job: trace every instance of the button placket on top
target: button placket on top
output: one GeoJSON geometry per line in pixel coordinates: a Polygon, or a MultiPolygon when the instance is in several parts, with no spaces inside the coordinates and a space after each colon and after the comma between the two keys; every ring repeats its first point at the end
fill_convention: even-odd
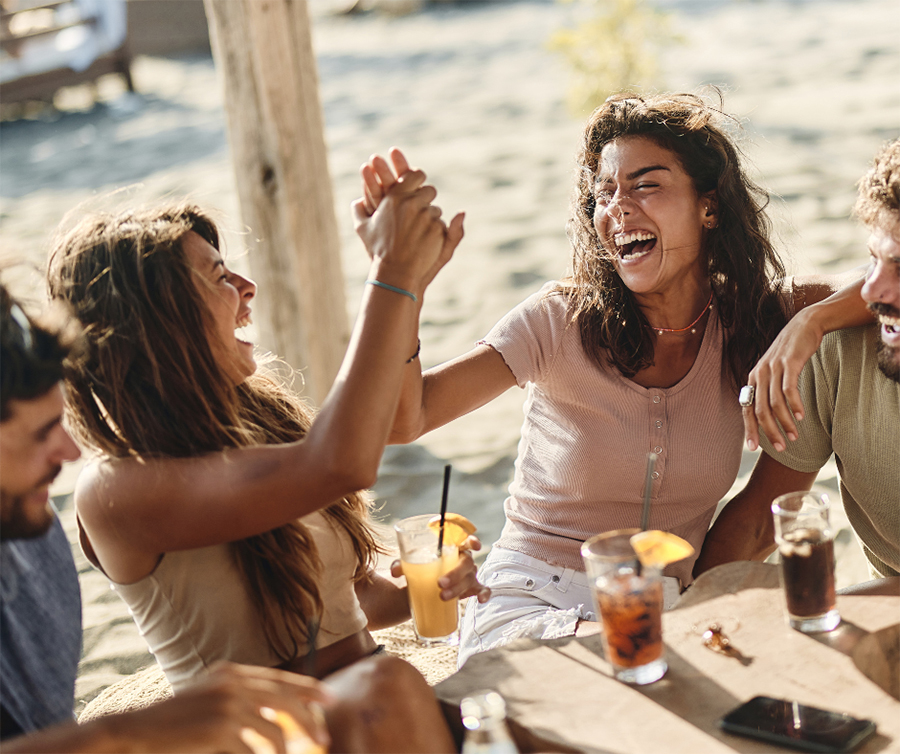
{"type": "Polygon", "coordinates": [[[668,422],[666,416],[666,395],[661,391],[652,389],[649,393],[649,433],[648,452],[652,451],[658,456],[652,478],[654,480],[652,498],[657,498],[661,483],[660,481],[665,471],[668,441],[668,422]]]}

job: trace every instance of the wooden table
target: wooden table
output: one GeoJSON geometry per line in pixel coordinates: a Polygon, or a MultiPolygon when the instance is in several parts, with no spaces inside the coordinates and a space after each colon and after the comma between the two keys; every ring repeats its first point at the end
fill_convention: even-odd
{"type": "Polygon", "coordinates": [[[897,625],[900,621],[900,597],[837,597],[844,627],[819,639],[793,630],[786,624],[776,565],[742,562],[725,565],[704,574],[671,612],[664,614],[664,638],[669,669],[662,681],[636,688],[616,681],[604,656],[600,636],[543,641],[525,640],[472,657],[462,670],[435,687],[444,706],[457,707],[463,697],[481,689],[496,689],[506,698],[510,725],[522,751],[582,751],[610,754],[716,754],[720,752],[770,752],[787,750],[720,731],[716,721],[727,712],[757,694],[783,698],[874,720],[878,731],[858,752],[900,752],[900,703],[859,669],[872,668],[883,686],[896,692],[900,650],[897,625]],[[702,642],[703,631],[714,621],[722,624],[734,647],[747,658],[744,662],[709,650],[702,642]]]}

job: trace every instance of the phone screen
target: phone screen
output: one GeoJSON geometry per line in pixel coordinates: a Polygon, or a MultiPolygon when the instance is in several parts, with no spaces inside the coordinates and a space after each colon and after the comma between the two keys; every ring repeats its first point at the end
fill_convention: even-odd
{"type": "Polygon", "coordinates": [[[839,752],[848,751],[858,745],[875,731],[874,723],[847,715],[804,705],[791,701],[758,696],[743,704],[726,715],[720,722],[722,728],[730,732],[746,735],[808,751],[823,752],[839,752]]]}

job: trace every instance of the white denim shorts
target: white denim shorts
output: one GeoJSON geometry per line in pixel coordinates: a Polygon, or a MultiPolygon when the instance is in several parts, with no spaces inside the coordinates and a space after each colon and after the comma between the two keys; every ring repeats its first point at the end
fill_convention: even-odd
{"type": "MultiPolygon", "coordinates": [[[[479,581],[492,589],[491,600],[481,605],[472,597],[467,602],[461,628],[458,662],[460,668],[471,655],[504,645],[518,638],[550,639],[574,635],[579,620],[597,621],[587,576],[584,572],[552,565],[519,552],[494,547],[479,570],[479,581]]],[[[665,609],[669,609],[678,598],[680,591],[678,579],[666,576],[663,581],[665,609]]]]}

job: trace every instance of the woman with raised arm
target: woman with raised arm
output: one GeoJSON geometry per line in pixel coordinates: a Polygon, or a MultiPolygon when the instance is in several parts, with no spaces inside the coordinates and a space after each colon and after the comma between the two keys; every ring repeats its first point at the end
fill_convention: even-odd
{"type": "MultiPolygon", "coordinates": [[[[528,390],[515,474],[505,505],[506,524],[479,574],[495,596],[484,606],[470,601],[464,619],[459,660],[521,636],[551,638],[575,633],[579,623],[594,620],[591,597],[580,554],[580,543],[597,532],[639,526],[648,453],[658,455],[652,478],[650,527],[674,532],[699,549],[717,505],[738,476],[744,434],[739,393],[753,367],[796,309],[824,298],[833,289],[821,281],[785,280],[785,270],[770,242],[765,193],[746,176],[722,111],[694,95],[614,96],[592,114],[584,131],[569,227],[573,253],[569,277],[549,283],[503,318],[471,352],[421,375],[415,366],[409,370],[390,442],[407,442],[487,403],[515,384],[528,390]]],[[[392,166],[379,157],[362,167],[367,212],[375,211],[384,192],[409,167],[401,154],[394,152],[392,166]]],[[[666,606],[692,581],[693,557],[666,568],[666,606]]],[[[850,296],[836,306],[844,325],[866,320],[865,310],[850,296]]]]}
{"type": "MultiPolygon", "coordinates": [[[[249,323],[256,284],[227,268],[220,249],[218,228],[206,213],[188,204],[85,218],[55,243],[50,268],[50,294],[68,304],[84,328],[84,350],[66,369],[68,422],[78,442],[95,456],[78,479],[75,501],[83,549],[125,601],[176,692],[217,659],[282,668],[320,677],[339,701],[325,711],[335,751],[451,751],[449,732],[427,683],[410,664],[380,653],[369,632],[409,618],[405,588],[372,570],[379,547],[368,524],[369,501],[361,489],[373,484],[397,405],[399,384],[408,365],[407,343],[417,340],[417,300],[463,236],[461,216],[446,226],[432,203],[436,193],[416,170],[398,181],[374,216],[357,218],[358,230],[373,258],[360,310],[342,367],[318,415],[255,363],[253,347],[234,331],[249,323]]],[[[465,557],[444,583],[445,598],[489,594],[478,585],[471,557],[465,557]]]]}

